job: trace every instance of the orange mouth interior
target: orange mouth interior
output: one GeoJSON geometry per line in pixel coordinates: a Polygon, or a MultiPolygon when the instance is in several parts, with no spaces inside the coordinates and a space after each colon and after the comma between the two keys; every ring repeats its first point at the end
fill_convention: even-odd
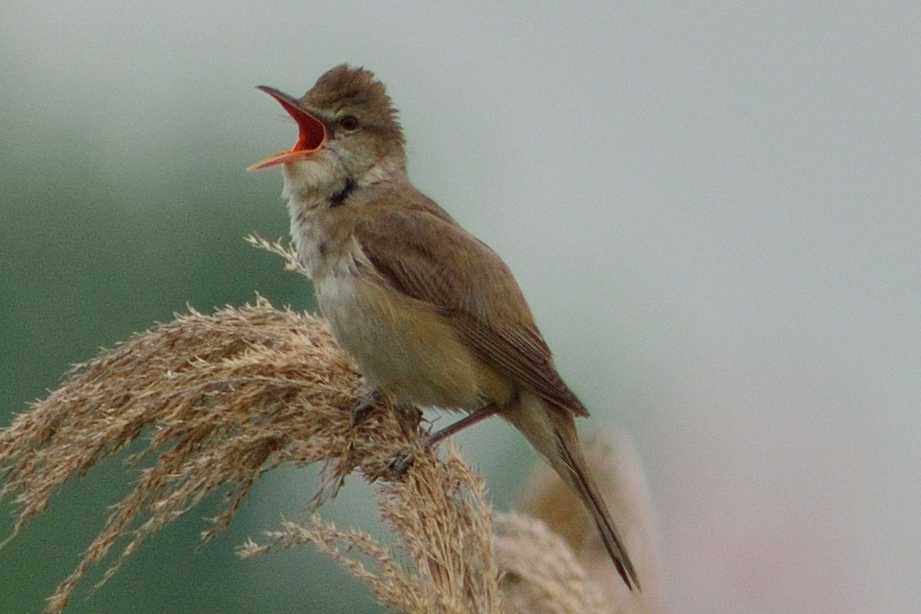
{"type": "Polygon", "coordinates": [[[273,88],[266,86],[261,86],[257,88],[273,97],[288,113],[298,125],[298,136],[297,140],[291,149],[278,152],[248,167],[247,170],[252,171],[262,170],[276,165],[295,161],[306,157],[322,148],[327,140],[327,132],[324,124],[312,115],[301,108],[295,99],[273,88]]]}

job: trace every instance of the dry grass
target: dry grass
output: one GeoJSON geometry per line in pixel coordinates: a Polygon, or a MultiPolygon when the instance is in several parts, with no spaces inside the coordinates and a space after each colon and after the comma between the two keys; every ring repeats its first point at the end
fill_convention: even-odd
{"type": "Polygon", "coordinates": [[[562,537],[550,530],[544,522],[522,514],[503,514],[497,516],[498,533],[494,542],[500,564],[504,572],[502,583],[506,611],[523,614],[535,612],[545,612],[549,614],[569,614],[598,613],[610,611],[602,592],[592,581],[572,550],[562,537]]]}
{"type": "Polygon", "coordinates": [[[493,553],[491,516],[482,479],[473,473],[451,447],[444,463],[429,455],[417,460],[404,481],[385,483],[379,491],[379,507],[381,515],[400,539],[402,552],[408,554],[414,565],[410,569],[397,562],[398,555],[365,532],[352,529],[344,530],[315,516],[305,525],[289,522],[284,523],[281,530],[269,532],[270,543],[266,545],[246,544],[239,550],[242,556],[249,557],[263,554],[274,549],[310,544],[329,555],[358,578],[367,582],[381,604],[400,611],[417,613],[436,612],[451,613],[500,612],[499,573],[493,553]],[[355,553],[368,558],[375,568],[371,570],[355,553]]]}
{"type": "MultiPolygon", "coordinates": [[[[129,459],[139,469],[129,493],[114,506],[105,526],[87,549],[82,560],[48,600],[47,612],[61,612],[86,572],[115,552],[100,585],[109,579],[146,538],[177,519],[220,486],[232,492],[202,539],[209,540],[228,525],[261,473],[286,463],[301,466],[319,462],[325,467],[315,504],[335,495],[345,476],[355,471],[377,486],[379,512],[398,539],[394,547],[386,547],[362,531],[339,528],[315,516],[305,524],[285,522],[261,546],[252,541],[240,547],[240,555],[250,557],[308,543],[331,556],[356,576],[369,584],[381,605],[412,613],[525,612],[590,612],[613,611],[568,543],[539,521],[518,516],[502,517],[497,538],[484,484],[451,447],[442,460],[429,451],[419,452],[409,472],[399,480],[389,473],[388,461],[396,451],[415,445],[422,431],[418,413],[398,410],[387,401],[362,424],[352,427],[349,409],[362,392],[359,374],[335,343],[323,323],[311,316],[277,309],[261,298],[253,305],[224,309],[208,316],[193,311],[132,338],[69,373],[62,385],[0,432],[1,497],[13,497],[17,514],[11,540],[27,522],[45,509],[51,496],[66,482],[138,439],[145,441],[144,449],[129,459]]],[[[256,239],[250,241],[284,256],[289,269],[298,270],[288,248],[256,239]]]]}

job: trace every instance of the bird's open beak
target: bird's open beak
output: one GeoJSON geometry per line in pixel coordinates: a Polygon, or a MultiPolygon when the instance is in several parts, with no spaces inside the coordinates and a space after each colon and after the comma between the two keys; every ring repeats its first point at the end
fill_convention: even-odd
{"type": "Polygon", "coordinates": [[[327,131],[325,125],[318,119],[301,108],[296,99],[274,88],[266,86],[260,86],[256,88],[271,96],[280,103],[296,122],[298,126],[298,137],[296,142],[290,150],[285,150],[272,155],[267,158],[248,167],[247,171],[256,171],[280,164],[291,162],[306,157],[322,148],[327,140],[327,131]]]}

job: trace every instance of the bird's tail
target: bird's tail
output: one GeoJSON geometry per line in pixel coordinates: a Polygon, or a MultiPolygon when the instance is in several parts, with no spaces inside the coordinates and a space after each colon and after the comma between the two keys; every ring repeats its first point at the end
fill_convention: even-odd
{"type": "Polygon", "coordinates": [[[579,444],[573,415],[565,410],[549,406],[535,398],[536,403],[525,400],[513,411],[506,416],[528,439],[547,460],[564,481],[579,494],[599,530],[603,543],[620,575],[630,590],[641,590],[636,571],[602,497],[590,474],[579,444]]]}

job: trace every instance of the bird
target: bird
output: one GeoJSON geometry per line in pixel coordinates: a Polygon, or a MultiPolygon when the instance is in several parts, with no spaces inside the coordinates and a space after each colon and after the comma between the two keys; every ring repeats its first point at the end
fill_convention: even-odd
{"type": "MultiPolygon", "coordinates": [[[[637,573],[602,496],[589,471],[578,440],[575,419],[590,414],[557,372],[550,349],[511,270],[493,249],[462,227],[448,212],[414,186],[407,175],[406,143],[398,112],[383,83],[370,70],[341,63],[326,72],[298,99],[270,86],[256,87],[276,100],[298,125],[296,144],[248,167],[252,171],[281,166],[283,171],[282,199],[287,202],[292,240],[298,259],[313,283],[317,304],[338,343],[354,358],[370,392],[352,410],[357,421],[385,394],[402,404],[465,412],[464,418],[428,436],[427,446],[491,416],[500,415],[519,431],[583,501],[621,578],[629,590],[641,590],[637,573]]],[[[411,456],[395,459],[394,467],[404,472],[411,463],[411,456]]]]}

